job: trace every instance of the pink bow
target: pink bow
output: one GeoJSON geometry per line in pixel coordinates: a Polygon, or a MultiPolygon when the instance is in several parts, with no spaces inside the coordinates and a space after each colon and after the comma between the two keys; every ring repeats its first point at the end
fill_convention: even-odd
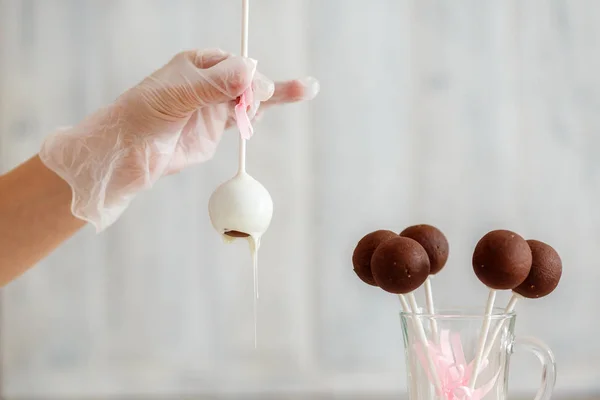
{"type": "Polygon", "coordinates": [[[248,140],[253,134],[253,128],[250,120],[247,113],[248,106],[253,103],[253,93],[252,88],[248,88],[240,97],[238,102],[235,107],[235,113],[237,125],[241,136],[243,139],[248,140]]]}
{"type": "MultiPolygon", "coordinates": [[[[440,336],[440,344],[438,345],[430,341],[427,344],[427,350],[431,358],[441,385],[441,393],[437,393],[442,399],[451,400],[481,400],[494,386],[500,374],[500,370],[495,374],[494,378],[485,384],[474,390],[469,389],[469,381],[472,375],[473,361],[467,364],[459,333],[450,334],[449,330],[442,330],[440,336]]],[[[415,343],[416,353],[430,381],[433,382],[433,378],[429,370],[427,360],[421,343],[415,343]]],[[[482,363],[480,371],[487,366],[489,360],[485,359],[482,363]]]]}

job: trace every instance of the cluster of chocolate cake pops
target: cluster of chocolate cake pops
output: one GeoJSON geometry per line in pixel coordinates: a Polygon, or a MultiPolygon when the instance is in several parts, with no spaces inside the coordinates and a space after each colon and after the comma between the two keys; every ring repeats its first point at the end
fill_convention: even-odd
{"type": "MultiPolygon", "coordinates": [[[[438,229],[430,225],[422,224],[409,227],[398,234],[389,230],[378,230],[370,233],[361,238],[354,251],[352,261],[355,273],[363,282],[391,293],[405,295],[410,294],[427,282],[430,276],[439,273],[445,265],[449,254],[449,244],[444,234],[438,229]]],[[[493,291],[500,290],[512,290],[515,296],[530,298],[539,298],[550,294],[558,285],[562,272],[562,263],[558,253],[550,246],[538,240],[526,240],[516,233],[506,230],[494,230],[483,236],[476,245],[473,255],[472,263],[474,271],[479,280],[493,291]]]]}
{"type": "Polygon", "coordinates": [[[439,273],[445,265],[449,254],[449,244],[443,233],[438,229],[430,225],[415,225],[406,229],[399,234],[389,230],[378,230],[365,235],[358,243],[354,251],[352,259],[355,272],[361,280],[370,285],[379,287],[385,291],[399,295],[405,311],[409,311],[413,305],[407,306],[404,296],[408,295],[410,304],[415,302],[412,293],[425,283],[427,294],[428,312],[432,312],[433,308],[429,276],[439,273]]]}
{"type": "MultiPolygon", "coordinates": [[[[486,359],[502,327],[498,325],[488,341],[492,311],[497,290],[512,290],[513,294],[505,310],[508,313],[513,312],[518,298],[539,298],[550,294],[557,286],[562,274],[562,262],[557,252],[548,244],[535,240],[526,240],[516,233],[506,230],[494,230],[483,236],[475,247],[472,260],[472,265],[477,278],[490,289],[483,320],[470,386],[473,387],[482,361],[486,359]]],[[[428,314],[435,314],[430,282],[430,276],[438,273],[445,265],[449,254],[448,240],[440,230],[430,225],[421,224],[410,227],[398,234],[389,230],[378,230],[365,235],[358,243],[353,253],[352,260],[355,272],[363,282],[399,296],[404,312],[411,313],[421,313],[413,292],[423,285],[426,293],[426,309],[428,314]]],[[[428,342],[421,325],[417,332],[424,343],[428,342]]],[[[437,329],[433,318],[432,329],[433,341],[437,336],[437,329]]]]}

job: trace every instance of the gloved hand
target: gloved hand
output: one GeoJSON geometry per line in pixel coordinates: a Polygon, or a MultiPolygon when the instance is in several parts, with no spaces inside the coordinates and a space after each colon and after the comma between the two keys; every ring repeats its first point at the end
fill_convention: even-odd
{"type": "Polygon", "coordinates": [[[151,187],[160,177],[180,171],[184,167],[208,160],[213,156],[224,130],[234,124],[234,108],[236,99],[248,89],[252,89],[254,103],[249,105],[248,117],[255,118],[260,102],[265,106],[311,99],[317,94],[319,87],[315,79],[289,81],[276,84],[256,71],[256,61],[231,55],[219,50],[183,52],[177,55],[166,65],[123,94],[112,104],[90,115],[77,125],[54,133],[44,141],[39,155],[44,164],[68,183],[73,190],[72,212],[75,216],[94,224],[98,233],[115,222],[138,192],[151,187]]]}

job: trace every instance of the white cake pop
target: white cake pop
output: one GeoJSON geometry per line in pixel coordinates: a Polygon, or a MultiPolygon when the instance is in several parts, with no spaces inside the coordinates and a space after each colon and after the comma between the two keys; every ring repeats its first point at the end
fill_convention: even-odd
{"type": "Polygon", "coordinates": [[[220,185],[212,194],[209,201],[209,214],[213,227],[221,234],[231,237],[252,237],[258,239],[265,233],[271,222],[273,211],[273,202],[269,193],[263,185],[244,171],[240,171],[236,176],[220,185]]]}

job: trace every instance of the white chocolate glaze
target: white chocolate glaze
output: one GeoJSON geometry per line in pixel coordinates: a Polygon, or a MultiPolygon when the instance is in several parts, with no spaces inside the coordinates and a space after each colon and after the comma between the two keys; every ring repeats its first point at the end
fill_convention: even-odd
{"type": "Polygon", "coordinates": [[[257,300],[259,296],[258,289],[258,253],[261,238],[268,228],[272,219],[273,209],[273,204],[271,196],[264,186],[245,172],[240,172],[233,178],[219,186],[211,196],[209,202],[209,215],[214,228],[222,235],[224,241],[229,244],[238,238],[226,234],[226,232],[235,231],[248,234],[245,238],[249,242],[253,266],[254,292],[253,308],[254,320],[254,343],[256,349],[257,343],[257,300]]]}
{"type": "Polygon", "coordinates": [[[271,222],[273,211],[273,202],[269,193],[262,184],[245,172],[241,172],[231,179],[220,185],[212,194],[209,201],[209,214],[213,227],[222,235],[229,231],[236,231],[245,233],[252,237],[259,238],[266,232],[271,222]]]}

